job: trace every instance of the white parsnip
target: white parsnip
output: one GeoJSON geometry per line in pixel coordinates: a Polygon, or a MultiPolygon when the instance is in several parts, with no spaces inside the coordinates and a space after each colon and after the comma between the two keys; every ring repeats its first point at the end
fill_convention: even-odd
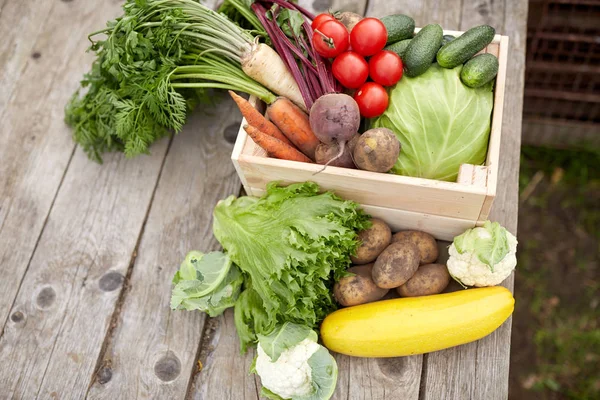
{"type": "Polygon", "coordinates": [[[241,62],[244,73],[270,90],[278,95],[288,98],[304,110],[308,111],[296,81],[279,55],[270,46],[262,44],[253,44],[248,51],[243,54],[241,62]]]}

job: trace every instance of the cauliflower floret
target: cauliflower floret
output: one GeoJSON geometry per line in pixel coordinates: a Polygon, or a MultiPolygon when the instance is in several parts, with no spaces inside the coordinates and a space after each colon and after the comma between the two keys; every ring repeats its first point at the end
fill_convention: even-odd
{"type": "Polygon", "coordinates": [[[314,341],[307,338],[302,341],[290,349],[283,351],[276,362],[272,362],[270,358],[264,351],[260,344],[257,347],[258,354],[255,367],[256,371],[260,377],[263,386],[284,399],[289,399],[295,396],[302,396],[310,394],[313,389],[312,384],[312,370],[308,363],[309,358],[320,348],[320,345],[314,341]]]}
{"type": "MultiPolygon", "coordinates": [[[[516,255],[517,245],[517,238],[506,230],[509,251],[503,259],[494,265],[493,272],[489,266],[481,262],[474,251],[466,251],[461,255],[456,248],[454,242],[449,248],[449,258],[447,264],[449,273],[457,280],[466,286],[474,286],[479,287],[494,286],[499,284],[510,275],[515,268],[517,263],[516,255]]],[[[473,229],[479,237],[486,238],[490,238],[490,233],[484,228],[479,227],[473,229]]]]}

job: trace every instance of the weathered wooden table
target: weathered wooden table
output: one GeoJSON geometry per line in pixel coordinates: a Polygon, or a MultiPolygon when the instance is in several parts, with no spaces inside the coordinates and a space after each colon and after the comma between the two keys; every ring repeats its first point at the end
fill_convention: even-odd
{"type": "MultiPolygon", "coordinates": [[[[163,140],[152,148],[152,155],[127,160],[120,154],[107,155],[103,166],[90,161],[73,143],[63,120],[63,107],[90,65],[91,55],[85,55],[87,34],[118,14],[121,0],[0,0],[0,305],[0,399],[73,399],[94,398],[117,399],[257,399],[258,383],[247,371],[254,353],[240,355],[231,313],[213,320],[198,312],[172,312],[169,307],[171,277],[188,250],[218,248],[211,230],[211,209],[219,199],[240,192],[240,183],[229,158],[240,118],[234,105],[227,100],[209,115],[195,114],[180,135],[163,140]]],[[[422,356],[388,359],[353,359],[338,355],[339,379],[335,399],[507,399],[511,324],[510,319],[491,335],[475,343],[422,356]]],[[[517,184],[520,140],[527,0],[483,0],[479,2],[440,0],[359,0],[339,1],[317,0],[303,4],[313,10],[344,9],[376,16],[399,12],[414,16],[418,26],[434,22],[448,29],[464,29],[487,22],[511,38],[506,90],[499,185],[492,215],[514,233],[517,221],[517,184]]],[[[512,289],[513,277],[504,283],[512,289]]]]}

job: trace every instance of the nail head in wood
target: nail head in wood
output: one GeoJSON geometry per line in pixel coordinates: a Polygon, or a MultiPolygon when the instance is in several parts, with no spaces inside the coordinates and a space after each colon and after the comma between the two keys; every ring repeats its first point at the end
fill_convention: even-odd
{"type": "Polygon", "coordinates": [[[115,271],[111,271],[102,276],[99,282],[99,286],[102,291],[109,292],[115,290],[121,286],[124,279],[123,275],[115,271]]]}
{"type": "Polygon", "coordinates": [[[177,378],[181,371],[181,365],[180,361],[177,357],[173,352],[169,351],[167,354],[157,361],[154,367],[154,371],[157,377],[161,380],[167,382],[171,381],[177,378]]]}

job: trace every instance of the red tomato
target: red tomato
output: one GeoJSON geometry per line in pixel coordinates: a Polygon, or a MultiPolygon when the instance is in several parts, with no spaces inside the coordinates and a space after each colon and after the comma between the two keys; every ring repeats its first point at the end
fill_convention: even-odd
{"type": "Polygon", "coordinates": [[[326,58],[333,58],[346,51],[349,45],[349,33],[343,24],[336,20],[324,21],[314,32],[312,40],[313,47],[317,53],[326,58]]]}
{"type": "Polygon", "coordinates": [[[332,14],[328,13],[324,13],[317,15],[313,21],[312,20],[311,26],[313,30],[316,29],[322,24],[327,21],[334,20],[335,20],[335,18],[332,14]]]}
{"type": "Polygon", "coordinates": [[[384,87],[377,83],[373,82],[367,82],[355,93],[354,98],[358,105],[361,115],[366,118],[373,118],[383,114],[387,107],[389,102],[389,98],[387,92],[384,87]]]}
{"type": "Polygon", "coordinates": [[[348,51],[341,54],[337,57],[335,59],[332,66],[332,71],[335,78],[346,88],[353,89],[357,89],[365,83],[368,77],[369,71],[368,65],[364,58],[355,52],[348,51]]]}
{"type": "Polygon", "coordinates": [[[387,41],[387,30],[384,24],[377,18],[364,18],[353,27],[350,36],[350,40],[353,50],[364,56],[371,56],[382,50],[385,46],[387,41]]]}
{"type": "Polygon", "coordinates": [[[391,86],[397,83],[401,78],[403,74],[403,64],[401,58],[395,53],[391,51],[381,51],[369,59],[369,73],[372,80],[384,86],[391,86]]]}

